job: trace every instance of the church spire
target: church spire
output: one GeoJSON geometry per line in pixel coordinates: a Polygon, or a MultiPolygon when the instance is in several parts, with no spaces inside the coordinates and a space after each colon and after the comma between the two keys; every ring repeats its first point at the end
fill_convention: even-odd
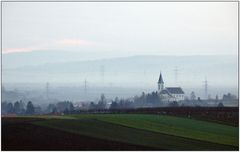
{"type": "Polygon", "coordinates": [[[160,75],[159,78],[158,83],[164,83],[163,80],[161,72],[160,71],[160,75]]]}
{"type": "Polygon", "coordinates": [[[161,92],[164,88],[164,84],[161,72],[160,73],[160,74],[158,82],[158,91],[161,92]]]}

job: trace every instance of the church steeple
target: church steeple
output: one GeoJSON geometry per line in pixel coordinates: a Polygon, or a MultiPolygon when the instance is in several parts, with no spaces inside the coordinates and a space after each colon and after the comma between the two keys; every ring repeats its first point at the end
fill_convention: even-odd
{"type": "Polygon", "coordinates": [[[159,92],[163,90],[164,88],[164,84],[161,72],[160,73],[160,74],[158,82],[158,90],[159,92]]]}
{"type": "Polygon", "coordinates": [[[161,72],[160,71],[160,75],[159,78],[158,83],[164,83],[163,80],[161,72]]]}

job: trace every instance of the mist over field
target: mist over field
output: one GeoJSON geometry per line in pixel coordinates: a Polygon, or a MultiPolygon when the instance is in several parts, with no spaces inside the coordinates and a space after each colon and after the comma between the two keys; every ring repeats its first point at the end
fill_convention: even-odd
{"type": "Polygon", "coordinates": [[[161,71],[165,87],[181,87],[188,97],[193,90],[200,99],[207,98],[205,87],[207,82],[207,92],[214,100],[217,94],[221,99],[224,94],[230,93],[236,95],[238,90],[237,52],[238,34],[237,36],[238,7],[233,3],[195,3],[191,2],[183,3],[151,2],[137,3],[119,2],[113,3],[89,2],[75,3],[3,3],[3,38],[2,65],[3,99],[12,102],[23,99],[27,101],[30,100],[35,103],[50,103],[54,101],[69,100],[73,102],[85,101],[83,102],[97,101],[102,93],[110,100],[116,97],[123,98],[132,98],[139,95],[143,92],[150,93],[158,90],[157,83],[161,71]]]}
{"type": "MultiPolygon", "coordinates": [[[[225,93],[231,92],[232,93],[237,94],[237,57],[232,55],[223,56],[219,55],[213,56],[208,55],[196,56],[159,56],[144,55],[140,56],[135,56],[79,61],[74,60],[66,62],[55,61],[54,63],[40,63],[37,65],[32,65],[30,60],[27,65],[20,65],[13,68],[3,68],[3,84],[5,89],[12,90],[16,89],[21,92],[28,92],[33,96],[38,97],[39,102],[46,97],[46,83],[49,82],[50,97],[54,99],[63,100],[82,101],[86,100],[90,101],[94,101],[99,98],[101,93],[105,94],[107,98],[112,99],[117,96],[121,98],[127,98],[139,95],[143,92],[151,92],[157,90],[157,83],[160,71],[162,72],[165,85],[171,87],[178,86],[182,87],[187,96],[193,91],[200,97],[204,97],[204,84],[205,78],[207,78],[208,84],[208,92],[214,99],[216,95],[222,96],[225,93]]],[[[14,60],[13,56],[8,54],[3,56],[3,65],[7,65],[8,61],[14,60]]],[[[36,62],[40,62],[45,57],[38,54],[38,58],[30,58],[36,62]]],[[[26,61],[27,55],[19,55],[18,58],[19,62],[26,61]]]]}

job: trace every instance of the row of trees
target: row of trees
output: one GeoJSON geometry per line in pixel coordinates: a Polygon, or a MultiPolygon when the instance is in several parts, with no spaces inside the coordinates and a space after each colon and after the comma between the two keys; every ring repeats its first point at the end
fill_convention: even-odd
{"type": "Polygon", "coordinates": [[[32,102],[30,100],[26,105],[24,102],[20,101],[16,101],[15,103],[7,102],[2,102],[2,114],[9,114],[24,115],[28,115],[48,113],[68,113],[73,111],[74,109],[73,103],[69,101],[65,101],[59,102],[55,104],[50,104],[47,106],[48,107],[43,109],[39,106],[34,106],[32,102]]]}
{"type": "MultiPolygon", "coordinates": [[[[164,104],[161,100],[157,92],[153,92],[145,94],[143,91],[142,94],[140,96],[136,96],[132,99],[119,99],[117,96],[113,101],[112,99],[111,103],[109,107],[107,105],[107,101],[106,97],[102,94],[98,103],[91,102],[88,106],[89,111],[90,110],[105,109],[109,108],[110,109],[127,109],[143,107],[159,107],[164,105],[164,104]]],[[[175,107],[179,106],[177,102],[172,102],[170,103],[169,103],[165,106],[175,107]]],[[[193,97],[192,97],[192,98],[196,99],[193,97]]]]}
{"type": "MultiPolygon", "coordinates": [[[[143,92],[140,96],[136,96],[132,99],[120,99],[117,97],[113,100],[111,102],[108,106],[108,104],[107,100],[104,94],[101,94],[100,100],[96,103],[92,102],[90,104],[86,104],[86,106],[88,110],[108,109],[127,109],[143,107],[159,107],[164,105],[165,106],[173,107],[184,106],[187,102],[196,100],[196,96],[194,92],[193,91],[190,95],[190,100],[183,101],[186,103],[181,103],[181,105],[180,106],[178,102],[172,102],[165,104],[167,103],[162,102],[157,92],[148,93],[146,94],[143,92]]],[[[21,101],[16,101],[15,103],[7,102],[2,102],[2,114],[15,114],[20,115],[27,114],[32,115],[30,114],[52,113],[54,114],[59,113],[70,113],[74,111],[75,109],[72,102],[68,101],[64,101],[58,102],[55,104],[51,103],[43,110],[38,106],[34,106],[32,102],[30,101],[29,101],[26,106],[25,103],[21,101]]],[[[234,100],[237,98],[229,93],[226,95],[224,95],[222,100],[234,100]]],[[[199,99],[198,97],[197,102],[199,105],[201,102],[200,98],[199,99]]],[[[221,104],[217,105],[221,107],[224,106],[221,102],[221,104]]],[[[216,99],[218,100],[217,96],[216,99]]]]}
{"type": "MultiPolygon", "coordinates": [[[[212,99],[211,95],[208,95],[208,100],[214,101],[213,100],[217,101],[221,100],[226,101],[232,101],[237,100],[237,97],[234,95],[230,93],[226,94],[225,93],[222,97],[222,99],[219,99],[219,97],[217,94],[214,99],[213,97],[212,99]]],[[[190,94],[190,98],[186,97],[185,101],[186,100],[190,100],[192,101],[196,100],[200,100],[200,97],[196,97],[195,93],[192,91],[190,94]]]]}
{"type": "Polygon", "coordinates": [[[150,107],[160,106],[162,103],[157,93],[158,92],[154,92],[147,94],[144,93],[144,91],[140,97],[136,96],[135,95],[134,99],[120,99],[117,97],[113,100],[112,100],[110,105],[108,107],[107,100],[104,94],[101,95],[100,100],[96,103],[92,102],[88,105],[88,109],[90,110],[107,109],[107,108],[112,109],[124,109],[142,107],[147,107],[152,106],[150,107]]]}
{"type": "MultiPolygon", "coordinates": [[[[120,99],[120,101],[117,97],[111,102],[110,109],[125,109],[130,108],[149,107],[159,107],[163,106],[174,107],[185,106],[188,102],[193,101],[192,103],[196,103],[192,106],[196,105],[201,106],[202,101],[199,96],[198,99],[193,91],[190,95],[190,99],[191,100],[187,99],[179,104],[179,103],[175,101],[167,103],[164,103],[159,96],[157,92],[154,92],[146,94],[144,92],[140,95],[142,96],[136,96],[132,99],[134,100],[126,99],[120,99]],[[196,102],[197,101],[199,102],[196,102]]],[[[221,100],[233,100],[237,98],[229,93],[227,94],[229,95],[223,95],[223,99],[221,100]]],[[[216,106],[221,107],[223,107],[224,106],[222,102],[221,102],[216,106]]],[[[218,96],[216,96],[216,100],[219,101],[218,96]]]]}
{"type": "Polygon", "coordinates": [[[55,104],[49,104],[46,110],[46,113],[55,113],[53,114],[60,113],[68,113],[73,111],[74,109],[73,103],[69,101],[61,101],[63,102],[59,102],[55,104]]]}
{"type": "Polygon", "coordinates": [[[131,108],[148,107],[157,107],[163,105],[163,102],[162,102],[160,97],[159,97],[157,92],[154,92],[146,94],[144,92],[140,95],[142,96],[136,96],[132,99],[121,99],[119,100],[117,96],[114,101],[111,102],[110,109],[126,109],[131,108]]]}
{"type": "Polygon", "coordinates": [[[35,109],[37,109],[40,107],[34,107],[33,103],[30,101],[28,102],[26,106],[25,107],[25,103],[21,101],[16,101],[15,103],[7,102],[2,102],[1,107],[2,105],[2,114],[15,114],[19,115],[24,114],[33,114],[35,113],[35,109]]]}
{"type": "Polygon", "coordinates": [[[95,109],[106,109],[107,107],[107,100],[104,94],[101,94],[100,101],[99,99],[98,103],[91,102],[88,109],[92,110],[95,109]]]}

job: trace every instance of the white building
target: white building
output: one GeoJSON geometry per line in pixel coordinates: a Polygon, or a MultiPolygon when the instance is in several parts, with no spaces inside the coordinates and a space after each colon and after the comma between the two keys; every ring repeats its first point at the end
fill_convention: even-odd
{"type": "Polygon", "coordinates": [[[179,101],[184,100],[184,93],[181,87],[166,87],[165,89],[163,80],[162,76],[161,72],[159,77],[158,84],[158,91],[159,95],[163,102],[164,101],[179,101]]]}

